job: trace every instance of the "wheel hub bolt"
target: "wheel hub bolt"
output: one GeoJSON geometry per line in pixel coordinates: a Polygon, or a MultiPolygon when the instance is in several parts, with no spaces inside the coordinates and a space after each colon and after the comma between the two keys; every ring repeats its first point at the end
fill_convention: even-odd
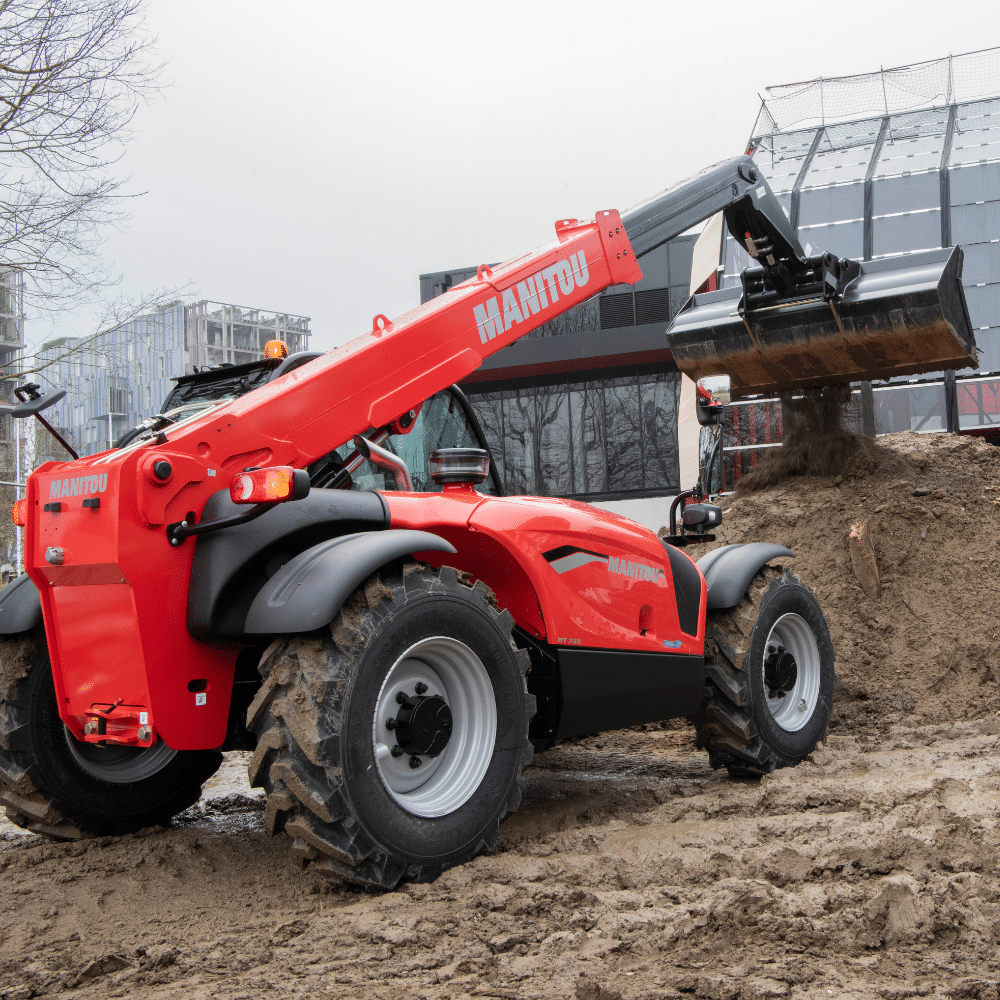
{"type": "Polygon", "coordinates": [[[397,727],[398,723],[395,717],[391,717],[387,719],[385,725],[387,730],[393,730],[397,727]]]}
{"type": "Polygon", "coordinates": [[[395,699],[398,704],[406,704],[408,701],[408,696],[405,692],[401,691],[397,693],[395,699]]]}
{"type": "Polygon", "coordinates": [[[419,768],[422,764],[421,758],[417,756],[411,756],[409,760],[409,765],[411,769],[415,769],[419,768]]]}
{"type": "Polygon", "coordinates": [[[391,749],[391,754],[393,758],[398,758],[404,755],[403,749],[398,745],[394,745],[391,749]]]}
{"type": "Polygon", "coordinates": [[[428,686],[422,682],[418,682],[415,686],[415,691],[417,695],[422,695],[428,690],[428,686]]]}
{"type": "Polygon", "coordinates": [[[794,657],[782,645],[768,646],[768,655],[764,662],[765,679],[768,689],[768,697],[773,698],[782,698],[794,689],[797,678],[797,665],[794,657]]]}

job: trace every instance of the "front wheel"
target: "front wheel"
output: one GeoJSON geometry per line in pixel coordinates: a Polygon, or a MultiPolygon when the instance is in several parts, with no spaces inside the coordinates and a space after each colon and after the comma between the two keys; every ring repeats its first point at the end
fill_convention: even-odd
{"type": "Polygon", "coordinates": [[[222,754],[216,751],[176,751],[160,740],[152,747],[103,746],[77,741],[60,719],[45,636],[40,627],[30,633],[0,640],[0,679],[6,686],[0,693],[0,800],[9,819],[17,825],[54,840],[73,840],[88,835],[129,833],[146,826],[162,824],[198,800],[204,782],[221,766],[222,754]]]}
{"type": "Polygon", "coordinates": [[[247,724],[259,737],[249,766],[251,784],[267,790],[265,825],[271,833],[287,832],[294,857],[336,876],[363,885],[392,888],[403,879],[426,882],[448,867],[494,849],[500,821],[520,804],[520,774],[533,755],[527,732],[535,704],[524,683],[529,657],[512,642],[512,616],[498,609],[484,583],[469,586],[454,570],[409,563],[387,566],[355,592],[327,631],[275,641],[261,663],[264,682],[249,710],[247,724]]]}
{"type": "Polygon", "coordinates": [[[699,745],[708,749],[713,767],[725,766],[734,777],[756,777],[803,760],[826,734],[835,682],[834,655],[827,624],[816,599],[793,573],[766,566],[757,573],[741,603],[731,610],[710,613],[706,625],[707,694],[695,717],[699,745]]]}

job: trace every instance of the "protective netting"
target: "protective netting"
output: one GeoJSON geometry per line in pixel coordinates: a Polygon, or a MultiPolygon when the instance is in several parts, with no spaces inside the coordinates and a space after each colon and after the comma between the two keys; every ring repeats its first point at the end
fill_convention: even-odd
{"type": "Polygon", "coordinates": [[[1000,47],[915,64],[845,77],[815,79],[804,82],[768,87],[753,132],[754,137],[770,135],[798,126],[803,127],[857,119],[869,114],[891,114],[975,100],[1000,94],[1000,47]]]}

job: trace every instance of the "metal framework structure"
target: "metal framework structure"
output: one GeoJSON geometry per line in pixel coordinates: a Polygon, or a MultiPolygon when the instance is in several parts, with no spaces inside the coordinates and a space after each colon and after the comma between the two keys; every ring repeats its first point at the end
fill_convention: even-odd
{"type": "Polygon", "coordinates": [[[39,358],[60,359],[45,372],[49,382],[68,389],[68,395],[52,410],[52,420],[83,455],[105,451],[123,432],[156,412],[172,387],[171,378],[201,368],[261,359],[267,340],[284,339],[291,354],[307,348],[310,335],[308,317],[272,312],[204,300],[187,305],[177,300],[150,314],[114,328],[87,342],[65,337],[43,345],[39,358]]]}
{"type": "Polygon", "coordinates": [[[283,340],[291,353],[307,349],[310,334],[308,317],[285,313],[273,312],[230,304],[202,300],[184,308],[184,345],[189,365],[195,368],[212,367],[225,363],[238,364],[262,360],[265,344],[270,340],[283,340]]]}
{"type": "Polygon", "coordinates": [[[825,78],[767,87],[753,132],[754,136],[784,132],[807,125],[822,125],[855,120],[871,114],[893,114],[972,101],[1000,93],[1000,46],[958,55],[951,55],[933,60],[843,77],[825,78]]]}

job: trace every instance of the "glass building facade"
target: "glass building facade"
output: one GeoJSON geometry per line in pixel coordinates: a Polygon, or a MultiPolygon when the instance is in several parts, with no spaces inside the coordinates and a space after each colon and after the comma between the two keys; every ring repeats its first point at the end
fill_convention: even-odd
{"type": "Polygon", "coordinates": [[[657,495],[676,489],[677,473],[676,425],[679,379],[676,372],[652,371],[616,377],[546,380],[538,384],[470,394],[507,493],[581,498],[657,495]]]}
{"type": "MultiPolygon", "coordinates": [[[[1000,372],[1000,99],[990,99],[811,128],[755,136],[752,142],[754,157],[798,231],[800,241],[808,253],[828,251],[860,261],[961,244],[965,255],[963,282],[979,352],[979,372],[1000,372]]],[[[725,286],[735,285],[750,258],[728,234],[722,249],[725,286]]]]}
{"type": "MultiPolygon", "coordinates": [[[[49,363],[39,378],[44,384],[67,388],[67,395],[51,409],[50,419],[81,455],[95,454],[109,448],[123,433],[159,411],[177,375],[190,373],[197,368],[262,360],[265,342],[272,339],[284,339],[291,353],[309,348],[309,318],[205,301],[186,305],[178,301],[90,338],[61,338],[45,343],[36,358],[49,363]]],[[[63,459],[60,447],[45,441],[46,457],[63,459]]]]}
{"type": "MultiPolygon", "coordinates": [[[[91,338],[62,338],[46,343],[37,354],[38,362],[50,362],[40,375],[47,384],[67,389],[67,395],[51,409],[48,418],[81,455],[95,454],[105,450],[126,431],[157,411],[172,386],[170,379],[184,370],[184,304],[175,302],[147,316],[143,316],[91,338]]],[[[66,457],[59,446],[42,439],[49,452],[44,456],[62,460],[66,457]]]]}

